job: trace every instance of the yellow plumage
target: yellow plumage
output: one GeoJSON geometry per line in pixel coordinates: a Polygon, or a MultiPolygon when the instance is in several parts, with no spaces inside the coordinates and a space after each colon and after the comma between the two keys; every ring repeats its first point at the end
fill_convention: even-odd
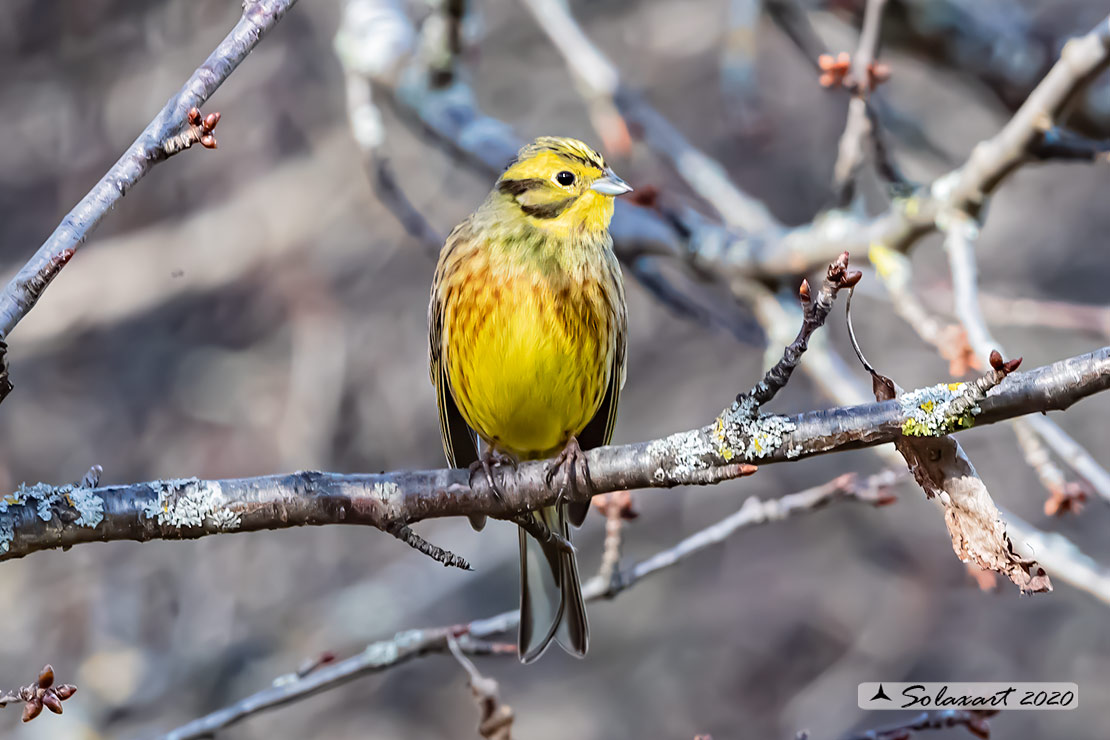
{"type": "MultiPolygon", "coordinates": [[[[456,467],[480,461],[472,430],[484,443],[489,454],[499,453],[517,459],[549,458],[577,440],[584,449],[609,443],[624,372],[626,317],[623,283],[608,231],[614,196],[629,189],[594,150],[577,140],[545,137],[522,149],[480,208],[453,231],[439,257],[429,311],[431,376],[437,390],[445,452],[456,467]]],[[[521,658],[534,660],[553,637],[573,654],[585,654],[587,629],[573,554],[526,539],[521,530],[522,582],[521,658]]],[[[567,537],[564,504],[533,514],[543,525],[567,537]]],[[[571,520],[580,525],[586,509],[579,504],[571,508],[571,520]]]]}

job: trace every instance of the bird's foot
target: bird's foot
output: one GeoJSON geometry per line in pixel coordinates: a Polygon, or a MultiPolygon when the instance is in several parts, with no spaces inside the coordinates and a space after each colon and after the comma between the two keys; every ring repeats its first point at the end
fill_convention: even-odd
{"type": "Polygon", "coordinates": [[[518,462],[515,457],[492,449],[488,448],[480,458],[469,466],[470,478],[471,485],[473,486],[473,477],[479,470],[483,471],[488,484],[499,499],[504,499],[504,492],[496,481],[493,471],[495,467],[510,466],[515,472],[518,468],[518,462]]]}
{"type": "Polygon", "coordinates": [[[592,495],[595,490],[590,474],[587,459],[576,438],[572,435],[558,456],[549,464],[545,478],[548,488],[552,489],[555,478],[561,470],[565,478],[564,484],[561,488],[561,498],[566,498],[569,492],[573,500],[579,500],[592,495]]]}

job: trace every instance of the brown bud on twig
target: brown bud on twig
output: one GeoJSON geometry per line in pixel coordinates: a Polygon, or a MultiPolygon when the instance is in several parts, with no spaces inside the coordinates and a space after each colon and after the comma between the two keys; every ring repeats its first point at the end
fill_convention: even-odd
{"type": "Polygon", "coordinates": [[[811,301],[811,290],[807,279],[803,279],[798,292],[800,301],[805,305],[811,301]]]}
{"type": "Polygon", "coordinates": [[[63,713],[63,710],[60,698],[56,693],[50,692],[45,692],[42,697],[42,704],[52,712],[59,715],[63,713]]]}
{"type": "Polygon", "coordinates": [[[835,57],[829,54],[821,54],[818,58],[818,66],[820,70],[819,83],[822,87],[828,88],[844,86],[851,68],[851,55],[847,52],[841,52],[835,57]]]}
{"type": "Polygon", "coordinates": [[[192,107],[186,115],[186,129],[179,134],[170,138],[163,143],[162,148],[166,155],[172,155],[184,150],[198,143],[209,149],[218,149],[218,143],[214,134],[214,130],[222,115],[218,112],[214,112],[204,116],[198,108],[192,107]]]}
{"type": "Polygon", "coordinates": [[[37,700],[33,700],[25,703],[22,715],[22,722],[29,722],[37,717],[42,711],[43,705],[41,701],[37,700]]]}
{"type": "Polygon", "coordinates": [[[1019,357],[1005,362],[998,350],[992,350],[989,359],[992,368],[997,371],[1007,375],[1015,371],[1020,365],[1023,358],[1019,357]]]}
{"type": "MultiPolygon", "coordinates": [[[[818,67],[820,71],[819,83],[824,88],[843,87],[854,91],[858,89],[860,81],[855,79],[851,73],[852,61],[849,52],[841,52],[835,57],[829,54],[821,54],[818,58],[818,67]]],[[[873,61],[867,65],[867,89],[871,90],[891,78],[891,68],[887,64],[873,61]]]]}
{"type": "Polygon", "coordinates": [[[54,687],[55,675],[52,666],[48,664],[40,672],[35,683],[23,687],[18,691],[18,695],[7,695],[0,691],[0,708],[4,707],[7,703],[19,700],[24,702],[22,717],[22,722],[28,722],[40,715],[44,707],[56,714],[63,714],[62,702],[71,697],[76,691],[76,686],[65,684],[54,687]]]}

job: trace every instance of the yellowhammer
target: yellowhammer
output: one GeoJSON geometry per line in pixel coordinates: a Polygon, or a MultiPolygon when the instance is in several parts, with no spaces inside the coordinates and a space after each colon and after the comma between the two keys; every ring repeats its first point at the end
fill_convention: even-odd
{"type": "MultiPolygon", "coordinates": [[[[549,470],[548,481],[565,464],[568,486],[576,480],[574,466],[585,461],[580,450],[608,444],[613,432],[619,393],[625,379],[626,305],[621,273],[608,231],[616,196],[631,190],[590,146],[571,138],[542,137],[521,149],[481,206],[453,230],[439,256],[429,306],[431,382],[436,386],[445,454],[451,466],[484,470],[492,486],[491,464],[559,456],[549,470]]],[[[583,657],[588,646],[588,628],[573,551],[552,541],[538,542],[520,530],[521,579],[520,658],[526,663],[540,656],[553,637],[569,653],[583,657]]],[[[553,533],[568,539],[567,519],[579,527],[589,505],[561,504],[529,514],[553,533]]],[[[480,529],[484,520],[471,520],[480,529]]]]}

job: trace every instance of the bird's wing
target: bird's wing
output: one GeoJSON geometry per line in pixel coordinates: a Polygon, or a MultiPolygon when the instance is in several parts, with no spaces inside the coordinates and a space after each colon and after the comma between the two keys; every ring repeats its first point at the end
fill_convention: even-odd
{"type": "MultiPolygon", "coordinates": [[[[449,237],[441,253],[433,282],[429,307],[429,360],[431,380],[436,390],[443,449],[449,465],[454,468],[466,468],[479,459],[476,435],[466,423],[454,399],[447,375],[447,360],[446,356],[448,345],[445,334],[447,293],[445,283],[445,276],[450,267],[452,253],[459,237],[457,228],[449,237]]],[[[486,518],[482,516],[474,516],[469,519],[476,530],[484,526],[486,518]]]]}
{"type": "MultiPolygon", "coordinates": [[[[615,266],[619,298],[616,308],[615,347],[610,374],[609,384],[602,402],[594,416],[577,437],[580,447],[585,450],[607,445],[611,440],[615,426],[620,394],[626,379],[627,318],[623,287],[620,277],[619,266],[615,266]]],[[[568,519],[576,527],[581,526],[590,505],[579,503],[571,503],[568,507],[568,519]]]]}

